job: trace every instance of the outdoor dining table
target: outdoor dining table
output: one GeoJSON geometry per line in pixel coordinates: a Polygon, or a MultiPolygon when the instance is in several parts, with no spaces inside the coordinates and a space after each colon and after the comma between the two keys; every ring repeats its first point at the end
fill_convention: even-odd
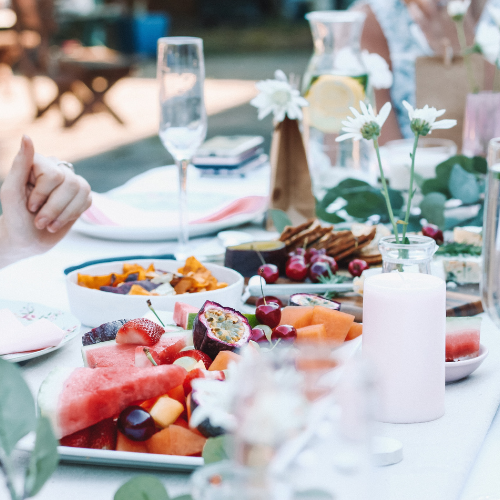
{"type": "MultiPolygon", "coordinates": [[[[467,380],[447,387],[447,415],[434,423],[395,426],[381,425],[384,434],[398,438],[404,443],[404,458],[401,463],[378,469],[375,491],[380,490],[370,499],[427,500],[435,499],[478,500],[500,500],[500,416],[496,411],[500,397],[500,332],[486,316],[483,321],[482,340],[490,350],[489,356],[475,374],[467,380]],[[455,435],[447,435],[447,428],[455,435]]],[[[39,303],[62,310],[70,311],[65,287],[63,269],[92,259],[133,255],[164,254],[175,250],[175,243],[159,242],[150,243],[109,241],[90,238],[71,231],[64,240],[47,254],[31,258],[0,270],[0,299],[27,301],[39,303]]],[[[125,468],[61,463],[36,498],[43,500],[52,500],[70,497],[74,500],[111,500],[119,487],[135,475],[147,473],[159,478],[172,496],[188,492],[190,474],[165,471],[148,471],[125,468]]],[[[78,336],[58,350],[21,364],[23,375],[35,395],[41,383],[52,369],[59,366],[83,366],[78,336]]],[[[26,466],[27,453],[19,451],[16,455],[16,464],[26,466]]],[[[263,230],[256,226],[249,226],[243,229],[262,237],[263,230]]],[[[8,498],[7,491],[0,479],[0,499],[8,498]]],[[[90,328],[82,326],[82,333],[90,328]]]]}

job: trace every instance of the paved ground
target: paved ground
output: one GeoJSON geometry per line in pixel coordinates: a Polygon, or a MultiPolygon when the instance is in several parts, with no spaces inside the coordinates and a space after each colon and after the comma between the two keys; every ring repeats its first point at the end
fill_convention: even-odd
{"type": "MultiPolygon", "coordinates": [[[[149,168],[173,162],[156,136],[157,122],[157,96],[154,61],[145,61],[135,77],[119,83],[110,93],[110,102],[127,123],[124,128],[102,113],[87,117],[69,131],[61,128],[59,114],[54,110],[41,119],[32,122],[33,109],[29,102],[26,82],[16,78],[11,88],[0,89],[0,166],[0,178],[5,175],[23,132],[33,136],[36,147],[45,154],[53,154],[74,162],[78,172],[86,177],[95,191],[102,192],[121,184],[131,177],[149,168]]],[[[257,111],[247,103],[255,94],[254,81],[272,77],[275,70],[279,68],[288,73],[302,74],[311,53],[302,52],[290,53],[274,53],[215,55],[206,57],[208,126],[207,138],[217,135],[250,134],[263,135],[266,139],[266,148],[269,148],[272,123],[270,118],[261,121],[257,120],[257,111]]],[[[41,99],[47,101],[54,90],[50,82],[42,79],[37,84],[41,99]]],[[[68,110],[77,113],[76,103],[67,98],[68,110]]]]}

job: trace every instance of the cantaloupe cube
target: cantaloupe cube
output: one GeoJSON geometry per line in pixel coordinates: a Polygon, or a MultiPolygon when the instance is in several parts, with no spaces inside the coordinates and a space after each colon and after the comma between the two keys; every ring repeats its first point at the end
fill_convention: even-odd
{"type": "Polygon", "coordinates": [[[206,439],[188,429],[177,425],[170,425],[170,426],[153,435],[147,442],[147,448],[150,453],[186,456],[194,455],[202,452],[206,439]]]}
{"type": "Polygon", "coordinates": [[[117,434],[117,438],[116,451],[123,451],[144,453],[148,452],[146,441],[134,441],[129,439],[118,431],[117,434]]]}
{"type": "Polygon", "coordinates": [[[300,343],[303,342],[321,342],[326,340],[326,333],[325,326],[322,324],[318,325],[312,325],[304,327],[297,329],[297,337],[296,342],[300,343]]]}
{"type": "Polygon", "coordinates": [[[240,362],[241,356],[231,351],[220,351],[215,358],[209,367],[209,371],[222,371],[227,369],[230,362],[240,362]]]}
{"type": "Polygon", "coordinates": [[[356,338],[362,334],[362,325],[363,324],[354,322],[351,326],[345,339],[345,341],[352,340],[356,338]]]}
{"type": "Polygon", "coordinates": [[[289,325],[294,326],[296,329],[318,323],[312,321],[314,306],[287,306],[282,309],[282,312],[280,324],[283,325],[289,325]]]}
{"type": "Polygon", "coordinates": [[[353,323],[355,318],[354,316],[340,311],[334,310],[321,306],[315,306],[313,311],[312,320],[312,324],[316,325],[319,324],[324,324],[326,332],[327,341],[338,343],[343,343],[353,323]]]}
{"type": "Polygon", "coordinates": [[[185,400],[186,402],[185,395],[183,385],[180,385],[167,392],[167,396],[168,396],[173,399],[179,401],[184,407],[185,405],[185,400]]]}
{"type": "Polygon", "coordinates": [[[158,426],[164,428],[176,421],[179,416],[184,412],[184,406],[178,401],[173,399],[168,396],[161,396],[151,409],[150,414],[158,426]]]}

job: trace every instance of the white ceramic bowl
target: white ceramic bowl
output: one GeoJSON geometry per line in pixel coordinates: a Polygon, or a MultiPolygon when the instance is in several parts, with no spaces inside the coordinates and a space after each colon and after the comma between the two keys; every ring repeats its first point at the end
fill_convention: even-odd
{"type": "Polygon", "coordinates": [[[66,278],[66,284],[71,312],[86,326],[95,327],[107,322],[119,319],[131,319],[141,317],[148,311],[146,300],[150,299],[155,309],[166,311],[173,311],[175,302],[184,302],[200,308],[206,300],[212,300],[225,306],[237,309],[241,308],[241,299],[244,283],[242,275],[231,269],[213,264],[205,264],[218,281],[228,283],[228,287],[217,290],[197,293],[168,296],[157,296],[123,295],[86,288],[77,284],[78,274],[99,275],[104,275],[112,273],[121,273],[124,262],[141,264],[146,269],[152,262],[158,270],[177,272],[178,268],[184,266],[183,262],[171,260],[139,259],[128,261],[122,261],[92,265],[69,273],[66,278]]]}
{"type": "Polygon", "coordinates": [[[467,377],[475,371],[482,363],[489,353],[488,348],[481,344],[480,345],[479,355],[477,357],[461,361],[445,362],[445,379],[447,383],[457,381],[467,377]]]}

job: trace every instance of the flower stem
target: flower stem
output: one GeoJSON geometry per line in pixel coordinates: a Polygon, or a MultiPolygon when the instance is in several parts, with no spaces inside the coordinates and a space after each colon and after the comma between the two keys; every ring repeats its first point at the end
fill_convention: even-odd
{"type": "Polygon", "coordinates": [[[410,181],[408,197],[407,206],[405,217],[403,229],[402,241],[404,244],[405,240],[410,213],[413,195],[414,194],[413,187],[414,179],[415,157],[419,139],[419,134],[415,132],[415,136],[411,158],[412,158],[410,174],[410,181]]]}
{"type": "Polygon", "coordinates": [[[463,19],[456,22],[457,32],[460,45],[469,82],[469,86],[473,94],[477,94],[479,92],[479,88],[475,79],[473,69],[471,63],[470,55],[467,52],[467,44],[465,31],[464,27],[464,23],[463,19]]]}
{"type": "Polygon", "coordinates": [[[383,194],[385,198],[388,212],[390,220],[392,224],[395,237],[397,243],[399,244],[399,239],[398,230],[396,222],[394,218],[393,212],[389,196],[388,189],[385,177],[382,166],[379,148],[378,139],[374,137],[373,141],[377,157],[383,189],[383,194]]]}

